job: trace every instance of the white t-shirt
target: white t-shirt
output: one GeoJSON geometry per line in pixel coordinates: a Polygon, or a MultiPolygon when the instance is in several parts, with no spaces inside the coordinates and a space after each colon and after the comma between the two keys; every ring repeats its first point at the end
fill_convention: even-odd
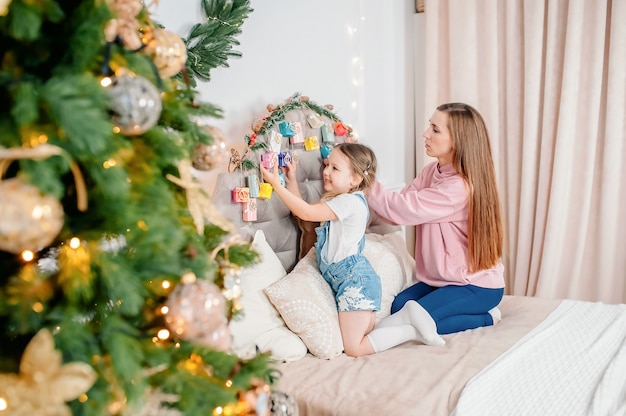
{"type": "Polygon", "coordinates": [[[368,220],[369,210],[366,204],[357,194],[364,194],[360,191],[352,193],[343,194],[324,201],[335,214],[339,218],[330,222],[329,230],[328,241],[322,252],[323,259],[328,263],[334,263],[340,261],[349,256],[358,253],[359,243],[365,232],[368,220]],[[329,257],[328,253],[333,255],[329,257]]]}

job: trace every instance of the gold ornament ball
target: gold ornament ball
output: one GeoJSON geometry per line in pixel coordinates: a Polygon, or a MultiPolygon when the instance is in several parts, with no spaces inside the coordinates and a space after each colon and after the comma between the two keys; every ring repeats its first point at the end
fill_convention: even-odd
{"type": "Polygon", "coordinates": [[[54,197],[43,195],[37,187],[19,178],[11,178],[0,182],[0,250],[18,254],[25,250],[36,252],[50,245],[59,234],[64,224],[64,212],[61,203],[54,197]]]}
{"type": "Polygon", "coordinates": [[[214,137],[214,141],[211,145],[201,144],[197,145],[194,151],[192,162],[193,167],[198,170],[207,171],[214,168],[224,161],[226,154],[226,145],[224,133],[219,129],[213,126],[206,126],[207,129],[210,135],[214,137]]]}
{"type": "Polygon", "coordinates": [[[212,282],[205,280],[198,279],[190,283],[180,282],[169,296],[165,305],[168,309],[165,319],[166,324],[176,337],[189,341],[196,344],[225,351],[229,348],[231,336],[227,326],[226,309],[226,301],[220,289],[212,282]]]}
{"type": "Polygon", "coordinates": [[[183,40],[176,34],[165,29],[157,29],[153,31],[153,37],[148,46],[148,50],[152,52],[152,58],[162,78],[169,78],[177,74],[183,69],[187,59],[187,49],[183,40]]]}

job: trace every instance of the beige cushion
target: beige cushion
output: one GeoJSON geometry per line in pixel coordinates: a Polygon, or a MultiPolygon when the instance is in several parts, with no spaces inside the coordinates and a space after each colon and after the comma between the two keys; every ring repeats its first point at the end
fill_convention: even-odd
{"type": "Polygon", "coordinates": [[[252,248],[260,255],[260,262],[250,267],[244,268],[240,276],[240,284],[242,292],[240,300],[243,311],[228,324],[232,335],[231,349],[240,357],[246,359],[255,357],[257,347],[261,352],[269,352],[272,358],[281,361],[293,361],[306,356],[307,348],[301,339],[287,328],[276,310],[264,294],[263,289],[286,275],[285,269],[267,242],[263,230],[257,230],[252,243],[252,248]]]}
{"type": "MultiPolygon", "coordinates": [[[[287,326],[303,340],[310,353],[320,358],[332,359],[343,353],[343,347],[335,299],[330,287],[321,275],[317,267],[315,250],[311,249],[307,255],[297,264],[291,273],[265,288],[265,292],[282,317],[287,326]]],[[[384,235],[367,234],[364,253],[381,279],[383,295],[382,294],[381,310],[377,312],[377,321],[389,314],[391,304],[396,294],[411,283],[413,278],[414,261],[405,246],[401,231],[384,235]]]]}

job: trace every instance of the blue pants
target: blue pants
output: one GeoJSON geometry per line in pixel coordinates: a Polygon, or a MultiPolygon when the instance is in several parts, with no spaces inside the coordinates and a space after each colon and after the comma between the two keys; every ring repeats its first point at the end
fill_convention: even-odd
{"type": "Polygon", "coordinates": [[[419,282],[398,293],[392,304],[391,313],[395,313],[402,308],[407,301],[415,300],[429,313],[436,323],[439,334],[448,334],[485,326],[493,325],[493,320],[488,311],[499,304],[504,294],[504,289],[489,289],[472,285],[460,286],[451,285],[442,287],[433,287],[421,282],[419,282]]]}

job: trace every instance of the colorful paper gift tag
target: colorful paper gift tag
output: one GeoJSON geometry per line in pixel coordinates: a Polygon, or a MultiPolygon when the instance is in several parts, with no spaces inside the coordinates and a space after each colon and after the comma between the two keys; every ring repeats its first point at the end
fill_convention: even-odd
{"type": "Polygon", "coordinates": [[[335,137],[333,129],[328,127],[329,126],[325,124],[321,126],[321,130],[322,142],[325,143],[334,143],[335,141],[335,137]]]}
{"type": "Polygon", "coordinates": [[[291,137],[290,138],[290,143],[294,144],[298,143],[302,143],[304,140],[304,136],[301,124],[300,122],[295,122],[293,123],[295,134],[291,137]]]}
{"type": "Polygon", "coordinates": [[[282,146],[283,136],[278,132],[274,130],[271,130],[269,134],[268,141],[270,146],[270,150],[273,152],[279,153],[281,150],[282,146]]]}
{"type": "Polygon", "coordinates": [[[272,195],[273,189],[272,185],[268,183],[264,182],[260,184],[259,198],[262,199],[270,199],[272,195]]]}
{"type": "Polygon", "coordinates": [[[294,122],[285,121],[281,121],[279,125],[280,134],[285,137],[291,137],[295,135],[296,134],[294,122]]]}
{"type": "Polygon", "coordinates": [[[305,150],[310,151],[320,149],[318,137],[316,136],[309,136],[311,137],[307,137],[304,141],[304,144],[305,150]]]}
{"type": "Polygon", "coordinates": [[[324,126],[324,122],[322,118],[319,114],[315,113],[310,113],[307,117],[307,121],[309,126],[312,128],[320,128],[323,124],[324,126]]]}
{"type": "Polygon", "coordinates": [[[249,189],[248,187],[236,187],[232,192],[232,198],[233,202],[240,203],[245,202],[249,202],[250,198],[250,194],[249,189]]]}
{"type": "Polygon", "coordinates": [[[255,198],[251,198],[249,202],[245,202],[241,205],[243,209],[242,216],[243,221],[249,222],[257,220],[257,202],[255,198]]]}

